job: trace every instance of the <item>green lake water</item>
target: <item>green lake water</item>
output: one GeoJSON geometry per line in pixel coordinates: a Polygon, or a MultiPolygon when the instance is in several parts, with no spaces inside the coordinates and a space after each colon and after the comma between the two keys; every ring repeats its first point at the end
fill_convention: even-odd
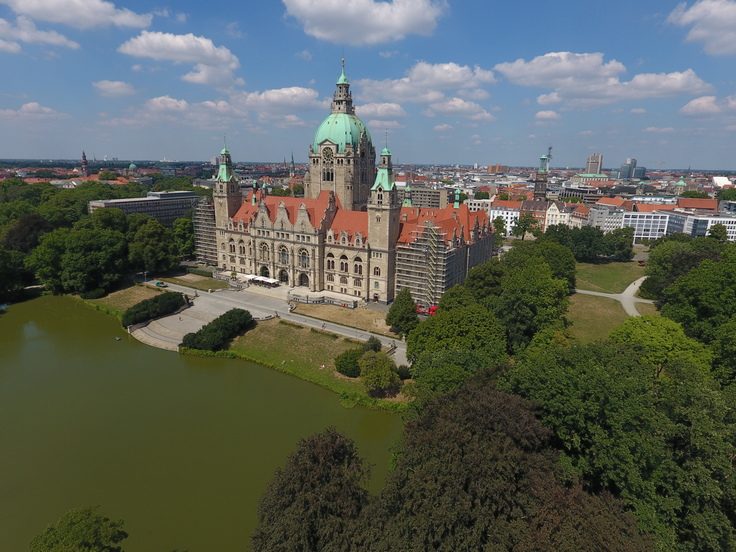
{"type": "Polygon", "coordinates": [[[374,465],[371,490],[380,488],[388,470],[389,447],[400,435],[402,424],[400,416],[360,408],[346,409],[340,406],[336,395],[312,384],[244,361],[187,357],[145,346],[126,334],[115,318],[96,311],[68,297],[44,297],[11,306],[0,321],[0,552],[25,552],[31,538],[72,508],[98,504],[106,516],[123,519],[130,536],[124,543],[125,552],[230,552],[247,550],[251,531],[255,525],[258,500],[277,467],[282,466],[299,439],[332,425],[356,441],[360,454],[374,465]]]}

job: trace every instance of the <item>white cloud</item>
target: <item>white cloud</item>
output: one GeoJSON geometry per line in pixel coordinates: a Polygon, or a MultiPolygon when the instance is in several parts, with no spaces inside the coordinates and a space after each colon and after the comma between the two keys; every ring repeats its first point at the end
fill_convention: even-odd
{"type": "Polygon", "coordinates": [[[306,61],[311,61],[313,56],[312,56],[311,52],[305,49],[295,54],[295,57],[302,59],[306,61]]]}
{"type": "Polygon", "coordinates": [[[36,102],[29,102],[21,106],[19,110],[0,110],[0,119],[7,121],[24,121],[59,120],[71,117],[66,114],[58,112],[50,108],[43,106],[36,102]]]}
{"type": "Polygon", "coordinates": [[[17,42],[13,42],[0,39],[0,52],[7,53],[21,53],[21,46],[17,42]]]}
{"type": "Polygon", "coordinates": [[[535,119],[545,121],[558,120],[562,118],[562,116],[556,112],[551,110],[546,110],[544,111],[540,111],[535,114],[535,119]]]}
{"type": "Polygon", "coordinates": [[[393,51],[383,51],[379,52],[379,56],[383,58],[390,58],[395,56],[399,54],[399,51],[395,50],[393,51]]]}
{"type": "MultiPolygon", "coordinates": [[[[44,44],[56,46],[61,46],[73,49],[79,49],[79,44],[54,31],[42,31],[38,30],[33,22],[27,17],[23,16],[19,16],[16,21],[15,25],[4,19],[0,18],[0,36],[8,40],[30,43],[44,44]]],[[[16,51],[21,51],[19,46],[16,51]]]]}
{"type": "Polygon", "coordinates": [[[225,33],[232,38],[238,39],[243,38],[244,34],[240,29],[238,22],[231,22],[226,25],[225,29],[225,33]]]}
{"type": "Polygon", "coordinates": [[[145,57],[160,61],[170,61],[176,63],[194,63],[193,71],[181,77],[186,82],[216,86],[230,86],[236,84],[243,84],[244,80],[234,77],[233,72],[240,67],[239,59],[225,46],[216,47],[210,39],[203,37],[198,37],[192,34],[176,35],[169,33],[143,31],[138,37],[131,38],[118,48],[119,52],[137,57],[145,57]]]}
{"type": "Polygon", "coordinates": [[[115,81],[103,80],[92,83],[102,96],[111,97],[116,97],[135,94],[135,90],[131,84],[123,81],[115,81]]]}
{"type": "Polygon", "coordinates": [[[401,106],[395,103],[373,103],[360,106],[356,106],[356,113],[359,117],[368,119],[369,118],[386,119],[403,118],[407,116],[407,114],[401,106]]]}
{"type": "Polygon", "coordinates": [[[370,101],[381,99],[398,102],[406,101],[425,104],[442,101],[444,97],[444,92],[450,90],[467,92],[467,96],[476,96],[469,99],[479,99],[483,92],[481,86],[495,83],[496,79],[492,72],[476,66],[472,68],[454,63],[447,63],[431,64],[419,60],[407,73],[406,77],[399,79],[388,79],[381,81],[367,79],[357,80],[356,85],[360,86],[361,96],[366,98],[370,101]]]}
{"type": "Polygon", "coordinates": [[[313,89],[298,87],[290,87],[286,88],[267,90],[263,92],[243,92],[232,97],[233,104],[245,109],[254,109],[259,111],[284,114],[303,109],[321,109],[326,107],[326,103],[318,100],[318,92],[313,89]]]}
{"type": "Polygon", "coordinates": [[[340,44],[361,45],[371,45],[401,40],[410,34],[431,35],[437,25],[437,21],[447,9],[446,0],[395,0],[391,1],[353,0],[346,2],[342,0],[282,0],[289,15],[298,20],[302,25],[305,33],[318,39],[340,44]]]}
{"type": "Polygon", "coordinates": [[[479,121],[491,121],[495,118],[478,104],[474,102],[467,101],[457,97],[430,104],[429,108],[422,113],[429,117],[433,117],[438,114],[447,115],[456,115],[479,121]]]}
{"type": "Polygon", "coordinates": [[[78,29],[103,28],[112,25],[121,27],[144,28],[150,26],[153,14],[138,14],[126,8],[120,9],[116,8],[114,3],[102,0],[0,0],[0,4],[8,5],[15,13],[29,16],[36,20],[48,22],[65,24],[78,29]]]}
{"type": "Polygon", "coordinates": [[[699,78],[692,69],[679,72],[652,74],[637,74],[630,81],[622,82],[618,77],[627,70],[624,65],[614,60],[604,63],[602,53],[584,53],[556,52],[539,56],[530,61],[519,59],[513,62],[497,64],[494,68],[514,84],[544,88],[553,88],[555,92],[540,96],[537,101],[544,106],[563,101],[568,105],[579,106],[598,105],[624,101],[668,97],[683,94],[698,94],[710,90],[710,86],[699,78]]]}
{"type": "Polygon", "coordinates": [[[720,100],[715,96],[704,96],[694,99],[680,109],[681,114],[692,116],[707,116],[736,111],[736,95],[732,95],[720,100]]]}
{"type": "Polygon", "coordinates": [[[642,108],[632,108],[630,111],[630,113],[635,114],[644,114],[647,112],[646,109],[642,108]]]}
{"type": "Polygon", "coordinates": [[[687,42],[703,42],[706,53],[713,55],[726,55],[736,53],[736,2],[729,0],[701,0],[694,3],[689,9],[684,1],[674,9],[667,18],[667,22],[683,27],[692,26],[686,37],[687,42]]]}
{"type": "Polygon", "coordinates": [[[435,131],[439,132],[443,132],[454,131],[455,129],[451,125],[447,124],[439,124],[434,127],[435,131]]]}
{"type": "Polygon", "coordinates": [[[390,129],[401,129],[406,128],[406,125],[394,120],[370,120],[365,124],[373,129],[377,129],[380,131],[384,131],[390,129]]]}
{"type": "Polygon", "coordinates": [[[676,131],[673,127],[648,127],[643,130],[643,132],[652,133],[671,133],[676,131]]]}

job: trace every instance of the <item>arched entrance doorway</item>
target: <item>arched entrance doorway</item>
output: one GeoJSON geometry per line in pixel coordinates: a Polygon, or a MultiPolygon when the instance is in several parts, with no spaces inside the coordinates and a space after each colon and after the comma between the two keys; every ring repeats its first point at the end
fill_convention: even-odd
{"type": "Polygon", "coordinates": [[[309,279],[307,275],[307,274],[302,273],[299,277],[299,286],[309,287],[309,279]]]}
{"type": "Polygon", "coordinates": [[[260,272],[260,276],[267,278],[271,277],[270,276],[270,273],[268,267],[264,266],[262,266],[260,272]]]}
{"type": "Polygon", "coordinates": [[[289,280],[288,272],[285,270],[281,270],[279,273],[279,282],[282,284],[287,284],[288,286],[289,280]]]}

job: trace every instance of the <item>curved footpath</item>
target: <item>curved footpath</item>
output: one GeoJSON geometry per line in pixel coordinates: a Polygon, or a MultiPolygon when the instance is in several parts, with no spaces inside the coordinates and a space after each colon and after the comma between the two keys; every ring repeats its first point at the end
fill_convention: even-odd
{"type": "Polygon", "coordinates": [[[379,339],[385,347],[396,346],[393,357],[397,365],[408,364],[406,356],[406,344],[392,338],[331,322],[300,315],[289,311],[289,305],[287,300],[288,288],[284,287],[270,289],[253,286],[240,291],[228,289],[215,291],[211,293],[199,292],[194,296],[195,290],[181,285],[168,284],[167,290],[182,292],[190,298],[191,306],[180,313],[157,319],[144,327],[133,331],[131,335],[143,343],[166,350],[177,351],[185,333],[195,332],[207,323],[233,308],[242,308],[248,310],[255,319],[267,319],[275,316],[305,326],[364,341],[373,336],[379,339]]]}
{"type": "Polygon", "coordinates": [[[620,294],[614,294],[577,289],[573,290],[577,293],[605,297],[619,301],[622,305],[628,316],[641,316],[635,306],[636,302],[653,304],[654,301],[636,297],[636,294],[646,277],[645,276],[638,279],[628,286],[624,292],[620,294]]]}

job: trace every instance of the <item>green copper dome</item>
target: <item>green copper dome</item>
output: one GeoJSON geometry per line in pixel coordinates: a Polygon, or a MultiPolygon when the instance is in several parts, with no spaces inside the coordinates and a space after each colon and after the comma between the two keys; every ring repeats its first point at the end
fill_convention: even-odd
{"type": "Polygon", "coordinates": [[[343,153],[349,143],[355,150],[357,150],[362,132],[366,132],[366,139],[370,142],[371,138],[369,133],[363,122],[355,114],[339,113],[331,113],[322,123],[316,131],[312,146],[312,152],[315,153],[319,151],[319,146],[324,140],[329,140],[337,146],[337,153],[343,153]]]}

